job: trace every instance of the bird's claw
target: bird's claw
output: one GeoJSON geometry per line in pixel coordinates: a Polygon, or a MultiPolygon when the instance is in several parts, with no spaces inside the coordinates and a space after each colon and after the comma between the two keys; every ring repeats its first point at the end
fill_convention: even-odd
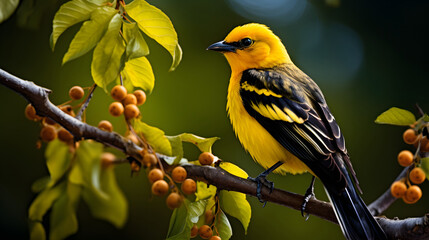
{"type": "Polygon", "coordinates": [[[305,221],[307,221],[310,215],[309,213],[305,212],[307,204],[308,203],[310,199],[315,198],[314,189],[310,187],[306,192],[304,196],[304,200],[301,206],[301,214],[304,218],[305,221]]]}
{"type": "Polygon", "coordinates": [[[270,191],[271,194],[274,188],[274,184],[273,182],[266,179],[266,176],[262,175],[262,174],[255,178],[249,177],[248,178],[248,179],[257,183],[256,195],[258,199],[262,204],[263,202],[263,207],[265,207],[267,201],[263,199],[262,198],[262,185],[263,185],[271,190],[270,191]]]}

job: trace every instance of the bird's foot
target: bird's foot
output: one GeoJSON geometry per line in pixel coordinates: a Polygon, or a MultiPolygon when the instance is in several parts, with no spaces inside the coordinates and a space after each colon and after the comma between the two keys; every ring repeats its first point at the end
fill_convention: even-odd
{"type": "Polygon", "coordinates": [[[304,196],[304,200],[301,206],[301,214],[304,218],[306,222],[307,221],[310,215],[309,213],[305,212],[306,208],[307,205],[310,199],[315,198],[314,189],[314,182],[315,178],[313,176],[311,183],[304,196]]]}
{"type": "Polygon", "coordinates": [[[270,193],[272,192],[274,188],[274,184],[273,182],[266,179],[266,175],[265,174],[261,174],[255,178],[249,177],[248,178],[248,179],[257,183],[256,195],[258,199],[262,204],[263,202],[263,207],[265,207],[267,201],[262,199],[262,185],[270,189],[270,193]]]}

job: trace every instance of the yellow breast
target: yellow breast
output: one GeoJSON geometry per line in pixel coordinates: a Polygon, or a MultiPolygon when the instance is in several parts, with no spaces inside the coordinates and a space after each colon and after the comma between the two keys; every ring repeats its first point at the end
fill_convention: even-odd
{"type": "Polygon", "coordinates": [[[277,162],[281,161],[285,163],[275,171],[278,173],[285,174],[286,172],[294,174],[301,173],[309,170],[305,164],[287,150],[276,140],[252,117],[248,114],[242,103],[242,100],[240,94],[240,85],[241,74],[232,74],[228,90],[227,108],[233,128],[240,141],[244,148],[248,151],[255,161],[265,168],[269,168],[277,162]]]}

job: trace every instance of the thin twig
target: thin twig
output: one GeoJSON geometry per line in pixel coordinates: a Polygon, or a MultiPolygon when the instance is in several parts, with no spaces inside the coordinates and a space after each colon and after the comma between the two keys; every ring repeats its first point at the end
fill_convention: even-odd
{"type": "Polygon", "coordinates": [[[81,120],[82,115],[84,111],[85,111],[88,106],[90,101],[92,98],[94,92],[97,86],[95,83],[91,88],[89,93],[83,104],[80,109],[77,115],[76,114],[76,119],[81,120]]]}

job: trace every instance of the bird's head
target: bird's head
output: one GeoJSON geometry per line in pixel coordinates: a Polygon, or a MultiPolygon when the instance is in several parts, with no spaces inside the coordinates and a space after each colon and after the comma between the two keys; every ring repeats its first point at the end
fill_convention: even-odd
{"type": "Polygon", "coordinates": [[[224,40],[211,45],[206,49],[217,51],[223,53],[227,59],[231,67],[233,73],[238,73],[247,69],[256,68],[270,68],[280,64],[291,63],[290,57],[280,39],[265,25],[254,23],[236,27],[228,34],[224,40]]]}

